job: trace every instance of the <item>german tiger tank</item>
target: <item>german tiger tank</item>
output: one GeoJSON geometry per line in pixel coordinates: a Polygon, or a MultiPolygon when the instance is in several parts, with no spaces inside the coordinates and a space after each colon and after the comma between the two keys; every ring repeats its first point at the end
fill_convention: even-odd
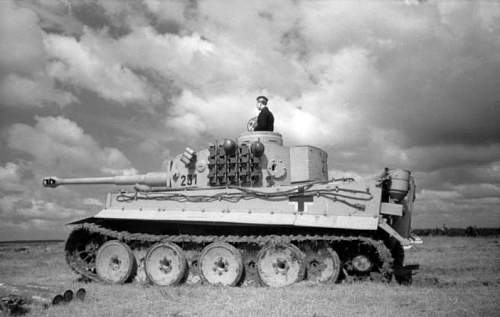
{"type": "Polygon", "coordinates": [[[410,231],[415,189],[414,180],[409,171],[385,168],[380,175],[369,179],[357,180],[350,178],[328,179],[327,152],[313,146],[284,146],[282,136],[274,132],[245,132],[236,140],[225,139],[197,152],[189,148],[174,158],[164,162],[162,172],[152,172],[141,175],[86,178],[65,178],[49,177],[42,179],[45,187],[79,184],[100,184],[131,185],[128,190],[122,189],[107,194],[104,208],[94,216],[70,223],[73,227],[65,245],[66,261],[73,271],[87,279],[109,283],[122,283],[135,281],[163,286],[187,283],[204,283],[229,286],[256,285],[275,287],[285,286],[304,280],[320,283],[334,282],[347,279],[375,279],[389,281],[403,262],[404,248],[412,245],[410,231]]]}

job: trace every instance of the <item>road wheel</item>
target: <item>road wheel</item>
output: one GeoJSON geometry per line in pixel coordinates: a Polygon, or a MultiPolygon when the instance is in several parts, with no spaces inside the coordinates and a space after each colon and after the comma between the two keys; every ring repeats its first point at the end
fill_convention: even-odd
{"type": "Polygon", "coordinates": [[[175,285],[180,283],[186,274],[187,264],[185,255],[182,249],[178,246],[176,244],[167,242],[168,243],[158,243],[152,246],[148,251],[146,255],[144,264],[146,275],[153,284],[161,286],[175,285]]]}
{"type": "Polygon", "coordinates": [[[355,256],[352,260],[352,265],[355,271],[359,273],[363,273],[365,274],[370,272],[373,266],[372,262],[368,256],[364,254],[360,254],[355,256]]]}
{"type": "Polygon", "coordinates": [[[234,286],[239,282],[243,271],[243,266],[241,254],[237,249],[228,243],[220,242],[216,242],[208,245],[202,251],[199,258],[199,268],[201,275],[203,281],[213,285],[234,286]]]}
{"type": "Polygon", "coordinates": [[[265,285],[272,287],[280,287],[290,285],[303,279],[305,271],[305,264],[304,255],[295,245],[285,243],[267,245],[261,249],[257,257],[257,267],[260,280],[265,285]]]}
{"type": "Polygon", "coordinates": [[[324,283],[329,282],[336,282],[339,276],[341,269],[341,264],[340,259],[336,251],[330,248],[321,248],[314,252],[314,251],[306,257],[307,267],[307,279],[311,281],[324,283]]]}
{"type": "Polygon", "coordinates": [[[111,240],[103,244],[98,250],[96,258],[96,271],[99,278],[106,282],[114,284],[121,284],[127,281],[131,276],[136,267],[136,262],[133,254],[128,245],[117,240],[111,240]]]}

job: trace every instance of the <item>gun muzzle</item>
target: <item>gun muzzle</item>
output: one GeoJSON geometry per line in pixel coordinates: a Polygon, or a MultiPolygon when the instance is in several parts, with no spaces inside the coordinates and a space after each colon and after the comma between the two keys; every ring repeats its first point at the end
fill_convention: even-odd
{"type": "Polygon", "coordinates": [[[44,187],[49,187],[54,188],[61,184],[60,183],[59,179],[56,177],[45,177],[47,178],[43,178],[42,183],[44,187]]]}

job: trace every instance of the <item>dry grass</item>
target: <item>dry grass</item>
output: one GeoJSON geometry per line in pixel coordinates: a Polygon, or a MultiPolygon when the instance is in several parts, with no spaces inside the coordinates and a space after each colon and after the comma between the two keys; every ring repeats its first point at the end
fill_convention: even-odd
{"type": "Polygon", "coordinates": [[[394,284],[367,283],[315,285],[305,282],[287,288],[277,289],[248,287],[240,288],[221,288],[201,285],[161,288],[135,284],[116,286],[76,283],[74,274],[67,268],[64,260],[61,243],[51,244],[25,245],[26,251],[19,250],[20,245],[0,245],[0,282],[17,284],[34,283],[51,285],[56,289],[85,287],[89,293],[85,303],[73,302],[67,305],[44,309],[35,305],[27,316],[227,316],[404,316],[500,316],[500,237],[474,238],[427,237],[424,244],[407,252],[407,264],[420,264],[420,269],[414,277],[414,284],[408,287],[394,284]]]}

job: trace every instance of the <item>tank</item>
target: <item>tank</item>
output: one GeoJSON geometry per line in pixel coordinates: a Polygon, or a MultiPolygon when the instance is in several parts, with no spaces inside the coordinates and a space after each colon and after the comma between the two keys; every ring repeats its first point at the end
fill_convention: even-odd
{"type": "Polygon", "coordinates": [[[161,286],[200,283],[228,286],[253,285],[280,287],[307,280],[317,283],[333,283],[345,280],[377,279],[390,281],[395,271],[403,265],[404,249],[413,244],[410,232],[415,189],[414,179],[409,171],[385,168],[371,179],[329,178],[326,152],[317,147],[308,145],[285,146],[281,134],[273,132],[255,132],[247,131],[237,138],[216,142],[196,151],[188,147],[177,156],[164,162],[162,171],[130,176],[79,178],[43,178],[43,186],[111,184],[119,185],[121,189],[107,194],[103,209],[94,216],[70,223],[72,230],[65,244],[66,261],[73,271],[86,279],[108,283],[122,283],[129,282],[150,283],[161,286]]]}

